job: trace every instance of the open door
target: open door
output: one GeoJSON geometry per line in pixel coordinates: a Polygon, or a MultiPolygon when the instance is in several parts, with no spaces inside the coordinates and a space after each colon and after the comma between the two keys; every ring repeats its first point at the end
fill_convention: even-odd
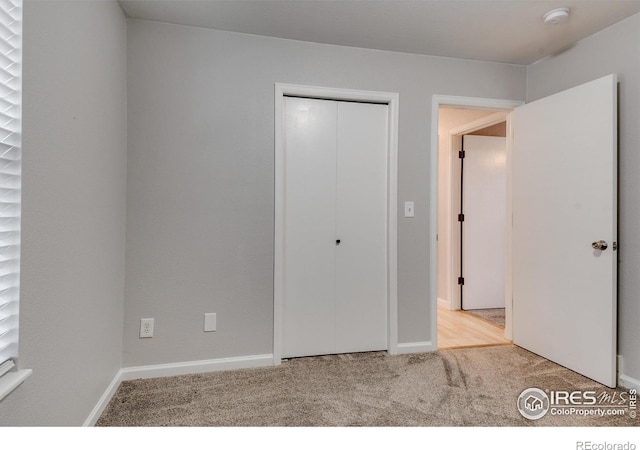
{"type": "Polygon", "coordinates": [[[513,292],[513,339],[515,344],[610,387],[616,387],[617,281],[617,83],[615,75],[610,75],[517,108],[513,115],[512,201],[513,205],[512,262],[513,292]]]}

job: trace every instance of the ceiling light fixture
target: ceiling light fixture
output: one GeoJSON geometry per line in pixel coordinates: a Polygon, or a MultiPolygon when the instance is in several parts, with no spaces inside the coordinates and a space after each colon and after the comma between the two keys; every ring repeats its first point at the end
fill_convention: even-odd
{"type": "Polygon", "coordinates": [[[559,24],[564,22],[568,19],[569,15],[570,9],[566,7],[562,7],[564,8],[559,8],[552,10],[543,15],[543,20],[546,25],[554,25],[559,24]]]}

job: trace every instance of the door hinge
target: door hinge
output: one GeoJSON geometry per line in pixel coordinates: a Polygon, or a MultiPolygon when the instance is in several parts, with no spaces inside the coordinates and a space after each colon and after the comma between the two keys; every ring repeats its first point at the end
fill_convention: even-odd
{"type": "Polygon", "coordinates": [[[458,285],[464,285],[464,277],[458,277],[458,285]]]}
{"type": "Polygon", "coordinates": [[[465,158],[465,151],[459,151],[459,158],[461,159],[465,158]]]}
{"type": "Polygon", "coordinates": [[[460,213],[462,214],[458,214],[458,220],[459,222],[463,222],[465,219],[465,218],[464,214],[460,213]]]}

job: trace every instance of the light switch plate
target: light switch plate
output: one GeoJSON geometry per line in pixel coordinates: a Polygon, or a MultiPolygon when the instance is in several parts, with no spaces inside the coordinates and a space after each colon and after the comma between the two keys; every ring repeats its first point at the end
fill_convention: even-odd
{"type": "Polygon", "coordinates": [[[410,218],[415,217],[414,205],[414,201],[408,201],[404,203],[404,217],[406,218],[410,218]]]}
{"type": "Polygon", "coordinates": [[[207,332],[211,332],[216,331],[216,325],[217,320],[216,317],[216,313],[205,313],[204,322],[204,331],[207,332]]]}

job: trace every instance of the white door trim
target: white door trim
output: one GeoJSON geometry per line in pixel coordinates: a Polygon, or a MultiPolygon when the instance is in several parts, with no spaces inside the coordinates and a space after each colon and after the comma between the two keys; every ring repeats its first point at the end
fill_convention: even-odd
{"type": "MultiPolygon", "coordinates": [[[[438,148],[439,144],[438,129],[439,107],[444,106],[473,108],[500,111],[510,111],[519,106],[524,105],[524,101],[505,100],[441,95],[433,95],[432,100],[431,122],[430,189],[430,230],[429,241],[430,259],[429,282],[430,290],[429,294],[431,318],[431,341],[437,349],[437,345],[437,251],[438,195],[438,148]]],[[[510,240],[511,221],[507,221],[507,231],[506,284],[506,301],[510,310],[512,297],[510,289],[511,285],[510,281],[511,277],[510,240]]],[[[507,177],[508,181],[507,192],[507,217],[511,216],[510,179],[511,169],[510,165],[511,143],[509,138],[512,134],[507,124],[507,177]]],[[[511,340],[511,327],[505,327],[505,337],[511,340]]],[[[448,228],[451,229],[450,216],[448,222],[448,228]]]]}
{"type": "Polygon", "coordinates": [[[284,201],[285,187],[284,168],[283,105],[285,96],[293,96],[337,100],[358,101],[387,104],[389,117],[388,165],[387,220],[388,246],[387,253],[388,289],[387,340],[389,353],[398,354],[397,298],[397,157],[399,94],[373,91],[366,91],[275,83],[275,194],[274,241],[274,305],[273,328],[273,361],[275,365],[281,364],[283,340],[282,332],[284,257],[284,201]]]}

